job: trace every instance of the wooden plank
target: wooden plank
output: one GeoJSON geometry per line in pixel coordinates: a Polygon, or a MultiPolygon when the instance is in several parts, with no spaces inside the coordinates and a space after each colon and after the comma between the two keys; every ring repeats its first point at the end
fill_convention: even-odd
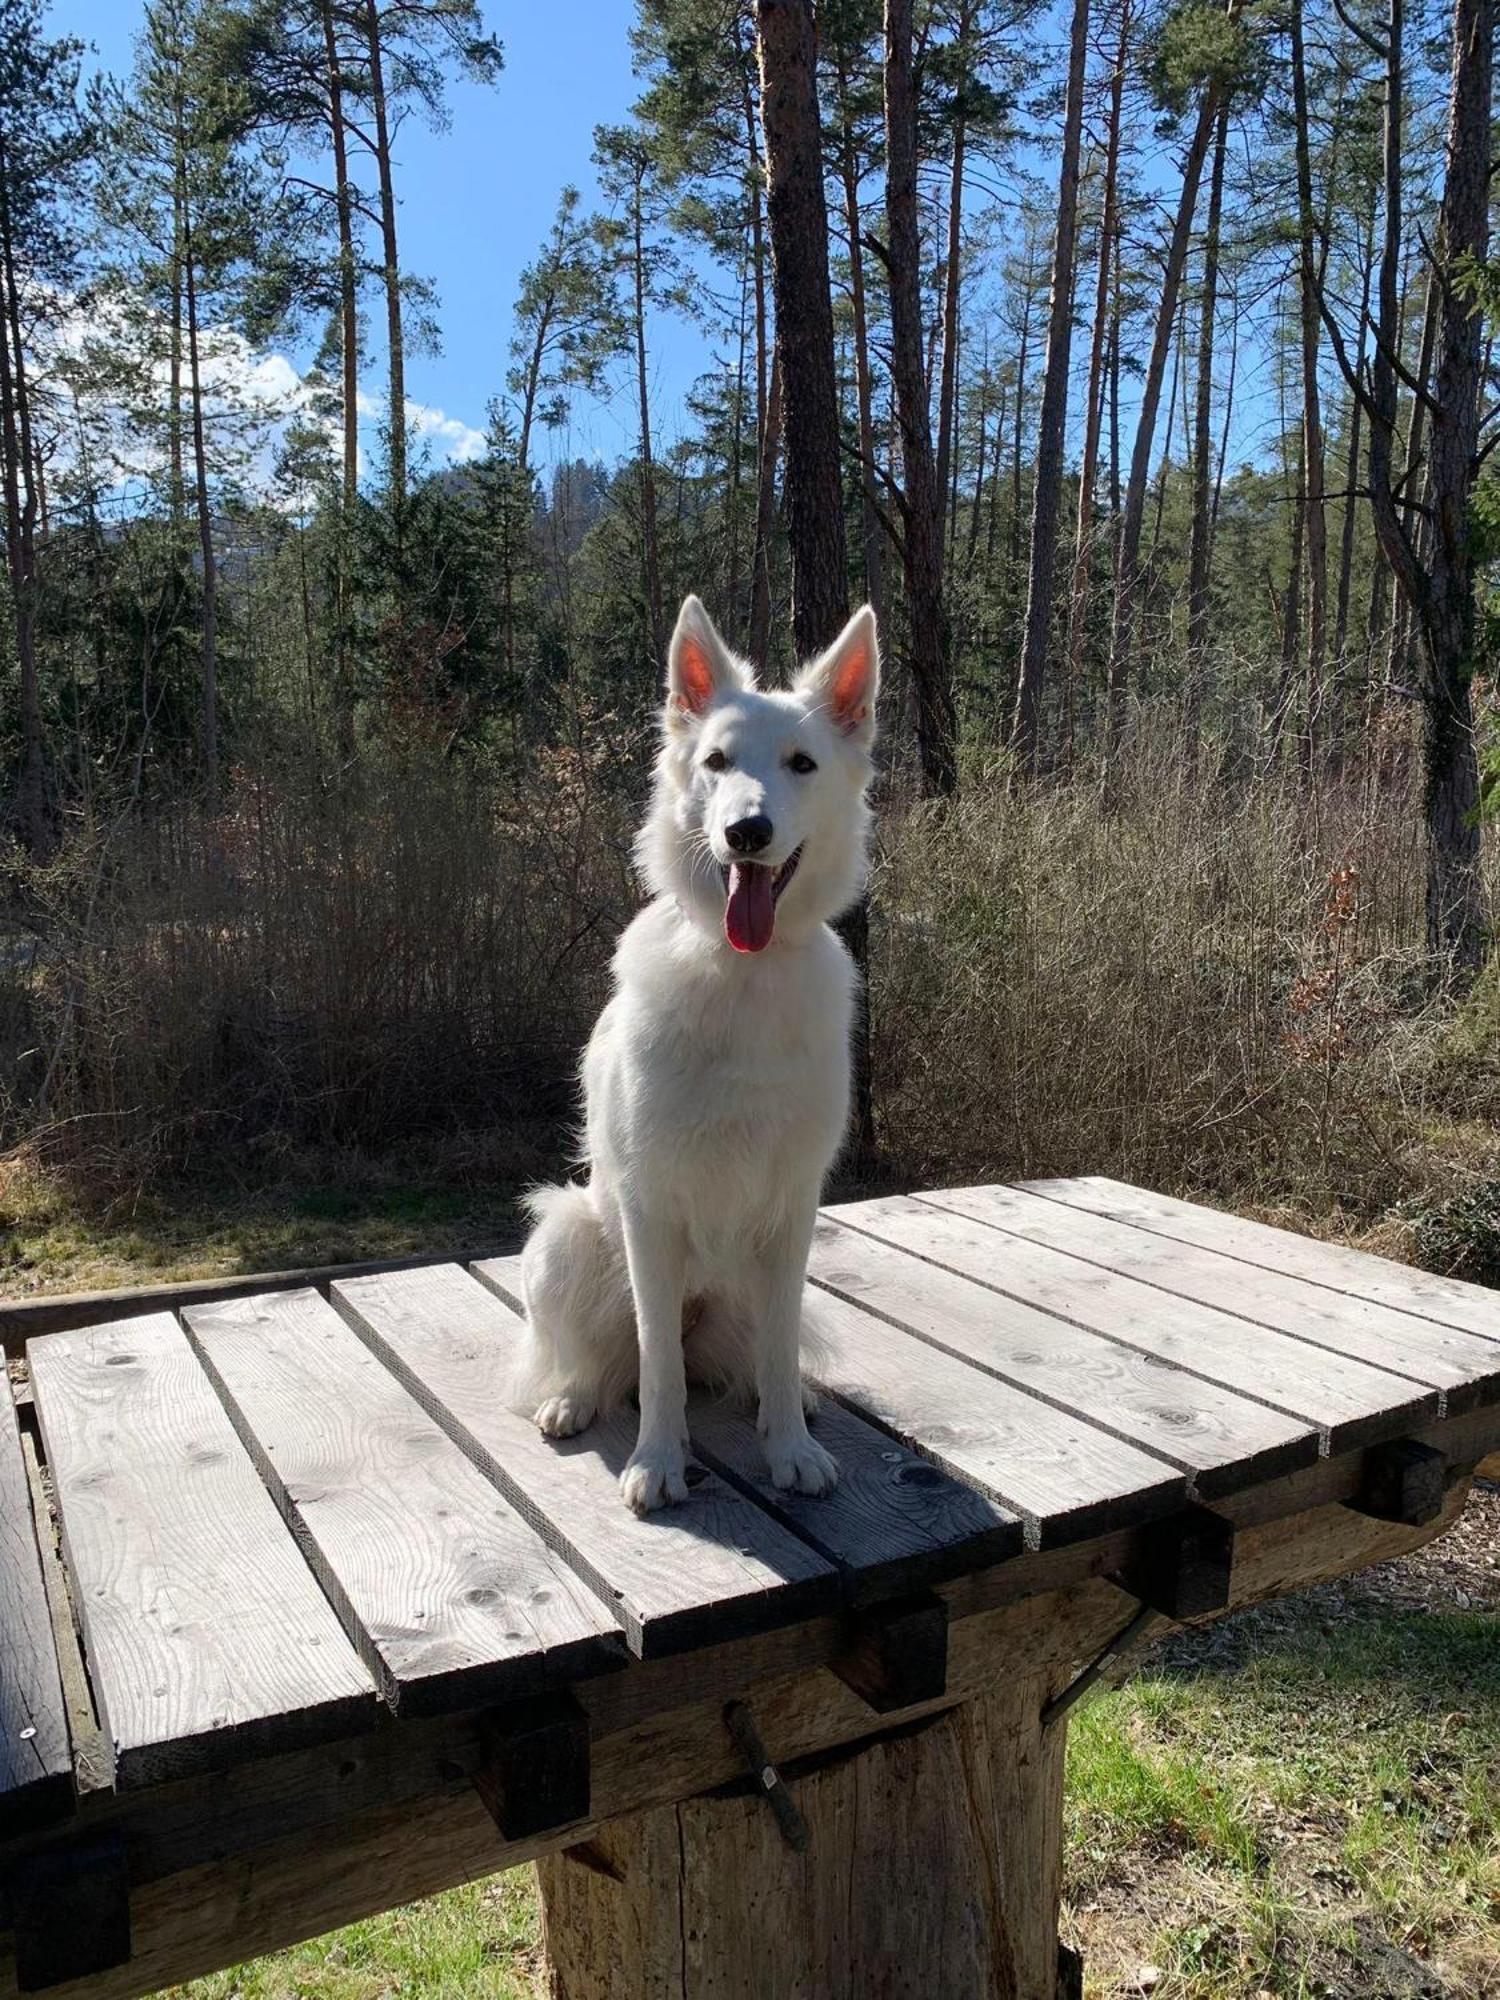
{"type": "Polygon", "coordinates": [[[335,1279],[373,1273],[428,1267],[457,1260],[462,1263],[493,1254],[494,1245],[436,1253],[429,1251],[392,1258],[361,1259],[337,1264],[257,1273],[220,1274],[202,1279],[74,1293],[54,1293],[0,1301],[0,1344],[9,1358],[21,1359],[28,1340],[57,1331],[68,1331],[164,1310],[179,1312],[186,1306],[311,1286],[325,1293],[335,1279]]]}
{"type": "Polygon", "coordinates": [[[7,1383],[0,1376],[0,1838],[52,1823],[68,1815],[73,1803],[72,1769],[63,1693],[16,1415],[7,1383]]]}
{"type": "MultiPolygon", "coordinates": [[[[907,1593],[932,1582],[1002,1560],[1023,1546],[1019,1518],[833,1401],[824,1401],[813,1423],[817,1437],[839,1462],[840,1482],[832,1494],[815,1498],[777,1490],[772,1484],[753,1420],[718,1398],[696,1393],[689,1402],[689,1428],[695,1453],[708,1466],[748,1493],[844,1573],[846,1590],[855,1604],[907,1593]]],[[[474,1274],[517,1310],[521,1310],[520,1257],[487,1260],[474,1274]]]]}
{"type": "MultiPolygon", "coordinates": [[[[491,1817],[470,1788],[454,1785],[397,1803],[340,1810],[331,1824],[297,1825],[250,1852],[199,1843],[189,1865],[140,1883],[133,1896],[133,1962],[58,2000],[125,2000],[273,1950],[581,1840],[582,1829],[500,1847],[491,1817]]],[[[1129,1615],[1129,1601],[1098,1579],[952,1624],[946,1706],[992,1691],[998,1667],[1011,1680],[1093,1657],[1129,1615]]],[[[664,1716],[657,1714],[594,1739],[592,1809],[596,1823],[649,1806],[700,1795],[741,1775],[741,1758],[723,1725],[723,1691],[664,1716]]],[[[1231,1609],[1419,1548],[1438,1530],[1372,1522],[1341,1508],[1320,1507],[1241,1537],[1231,1609]]],[[[764,1737],[786,1763],[870,1739],[874,1717],[855,1694],[826,1671],[815,1669],[775,1676],[755,1691],[755,1714],[764,1737]]],[[[15,2000],[14,1962],[4,1933],[0,1933],[0,2000],[15,2000]]],[[[445,1725],[417,1724],[365,1739],[372,1750],[445,1725]]],[[[613,1701],[621,1699],[642,1669],[593,1684],[613,1701]]],[[[137,1800],[144,1829],[154,1801],[137,1800]]],[[[304,1804],[306,1787],[298,1785],[288,1807],[304,1804]]]]}
{"type": "Polygon", "coordinates": [[[1016,1239],[1063,1251],[1094,1266],[1283,1333],[1337,1355],[1365,1362],[1438,1389],[1455,1414],[1500,1397],[1500,1343],[1412,1316],[1389,1307],[1310,1285],[1300,1278],[1231,1260],[1100,1216],[1085,1221],[1059,1204],[1016,1188],[948,1190],[920,1197],[920,1205],[955,1212],[1016,1239]]]}
{"type": "Polygon", "coordinates": [[[374,1276],[335,1284],[332,1301],[392,1371],[553,1548],[562,1554],[618,1617],[632,1650],[644,1657],[794,1621],[841,1598],[838,1571],[737,1490],[702,1466],[692,1468],[688,1502],[642,1519],[621,1501],[617,1481],[636,1440],[636,1413],[623,1412],[561,1443],[543,1439],[529,1420],[503,1405],[509,1350],[520,1328],[517,1314],[457,1265],[431,1271],[374,1276]]]}
{"type": "Polygon", "coordinates": [[[1022,1190],[1092,1215],[1105,1217],[1264,1268],[1500,1342],[1500,1294],[1487,1286],[1425,1271],[1389,1258],[1199,1205],[1099,1176],[1020,1182],[1022,1190]]]}
{"type": "Polygon", "coordinates": [[[341,1620],[391,1706],[405,1716],[512,1700],[625,1662],[616,1621],[389,1373],[334,1309],[312,1290],[189,1308],[182,1317],[248,1450],[341,1620]]]}
{"type": "Polygon", "coordinates": [[[1006,1295],[1189,1371],[1319,1427],[1335,1452],[1403,1431],[1440,1411],[1440,1391],[1351,1358],[1334,1355],[1280,1332],[1248,1325],[1244,1320],[1109,1271],[1071,1254],[996,1231],[926,1201],[901,1200],[851,1204],[828,1212],[843,1228],[909,1249],[929,1266],[957,1269],[994,1293],[1006,1295]]]}
{"type": "MultiPolygon", "coordinates": [[[[1289,1416],[1151,1353],[1132,1348],[1013,1299],[950,1269],[921,1260],[883,1240],[842,1227],[846,1211],[836,1209],[817,1228],[809,1270],[818,1285],[1061,1409],[1157,1453],[1191,1476],[1196,1490],[1210,1496],[1274,1477],[1317,1458],[1320,1447],[1319,1427],[1304,1417],[1289,1416]]],[[[913,1211],[914,1238],[929,1226],[921,1211],[913,1211]]],[[[847,1211],[850,1222],[861,1224],[862,1204],[847,1211]]]]}
{"type": "Polygon", "coordinates": [[[1029,1546],[1045,1548],[1162,1515],[1183,1503],[1187,1484],[1180,1470],[1072,1413],[1063,1412],[829,1293],[809,1297],[824,1352],[809,1364],[818,1382],[865,1418],[1022,1518],[1029,1546]]]}
{"type": "Polygon", "coordinates": [[[116,1785],[122,1788],[165,1780],[373,1724],[377,1709],[371,1682],[303,1561],[179,1326],[165,1313],[37,1340],[27,1350],[37,1405],[102,1724],[114,1744],[116,1785]]]}

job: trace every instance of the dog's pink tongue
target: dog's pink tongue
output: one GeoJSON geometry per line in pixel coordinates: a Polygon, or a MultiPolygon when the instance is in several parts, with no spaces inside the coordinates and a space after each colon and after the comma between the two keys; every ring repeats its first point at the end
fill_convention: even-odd
{"type": "Polygon", "coordinates": [[[744,953],[761,951],[771,942],[775,917],[774,874],[772,869],[759,863],[731,864],[725,914],[725,934],[734,950],[744,953]]]}

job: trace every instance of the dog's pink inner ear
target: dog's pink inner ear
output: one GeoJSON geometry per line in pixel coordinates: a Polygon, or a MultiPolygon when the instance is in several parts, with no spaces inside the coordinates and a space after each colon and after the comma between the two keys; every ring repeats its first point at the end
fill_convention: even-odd
{"type": "Polygon", "coordinates": [[[830,689],[830,706],[834,720],[846,731],[854,730],[867,719],[871,655],[869,644],[861,640],[856,642],[835,668],[830,689]]]}
{"type": "Polygon", "coordinates": [[[691,713],[700,714],[706,710],[712,700],[715,684],[713,669],[706,648],[696,636],[685,635],[681,641],[677,662],[677,679],[679,684],[676,698],[678,706],[691,713]]]}

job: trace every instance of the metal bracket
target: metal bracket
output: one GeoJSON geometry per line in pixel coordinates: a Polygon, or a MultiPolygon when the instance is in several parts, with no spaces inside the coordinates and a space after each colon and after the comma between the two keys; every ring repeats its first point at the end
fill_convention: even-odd
{"type": "Polygon", "coordinates": [[[748,1705],[740,1700],[731,1700],[724,1709],[725,1725],[745,1759],[749,1771],[772,1809],[782,1836],[788,1846],[798,1853],[807,1851],[810,1838],[806,1822],[772,1761],[748,1705]]]}
{"type": "Polygon", "coordinates": [[[1099,1654],[1055,1697],[1043,1707],[1041,1719],[1044,1728],[1049,1726],[1067,1714],[1116,1662],[1134,1650],[1161,1616],[1152,1605],[1143,1604],[1099,1654]]]}

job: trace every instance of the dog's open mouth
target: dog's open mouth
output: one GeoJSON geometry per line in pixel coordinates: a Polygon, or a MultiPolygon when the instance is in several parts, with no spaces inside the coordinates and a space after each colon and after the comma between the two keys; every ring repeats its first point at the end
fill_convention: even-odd
{"type": "Polygon", "coordinates": [[[737,862],[721,868],[726,896],[724,923],[726,939],[737,952],[748,953],[763,951],[773,938],[776,905],[799,865],[802,850],[800,846],[779,869],[755,862],[737,862]]]}

